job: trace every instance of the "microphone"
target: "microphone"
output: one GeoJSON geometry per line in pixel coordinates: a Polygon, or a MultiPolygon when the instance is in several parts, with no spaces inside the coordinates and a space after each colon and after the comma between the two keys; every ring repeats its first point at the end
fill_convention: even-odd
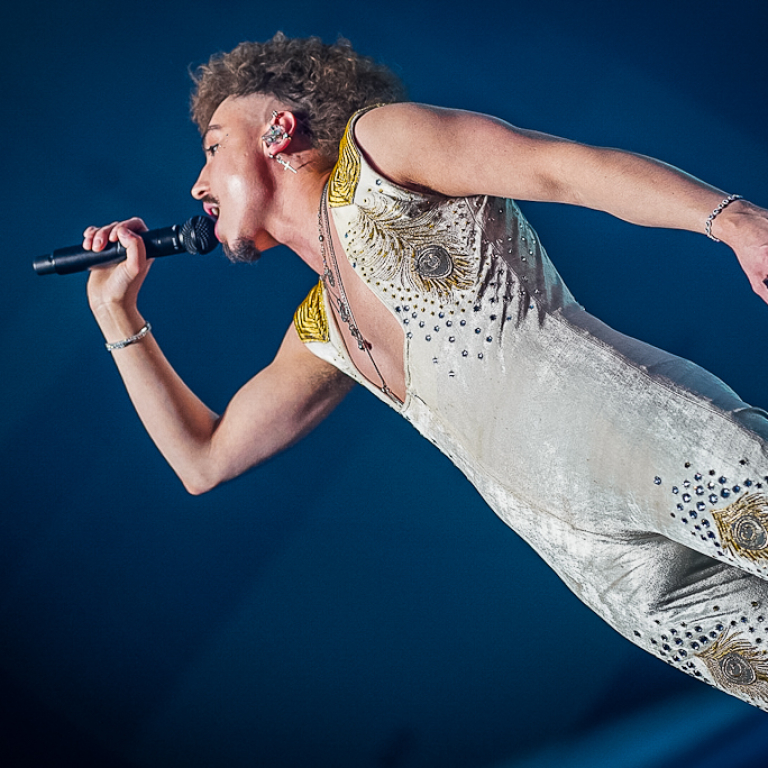
{"type": "MultiPolygon", "coordinates": [[[[210,217],[198,215],[191,218],[182,224],[148,231],[140,234],[145,244],[148,258],[155,258],[185,252],[192,254],[206,254],[212,251],[218,243],[215,233],[215,222],[210,217]]],[[[93,266],[122,261],[126,258],[126,249],[117,241],[110,244],[101,251],[97,252],[86,250],[81,245],[62,248],[34,260],[33,267],[37,275],[45,275],[54,273],[62,275],[83,271],[93,266]]]]}

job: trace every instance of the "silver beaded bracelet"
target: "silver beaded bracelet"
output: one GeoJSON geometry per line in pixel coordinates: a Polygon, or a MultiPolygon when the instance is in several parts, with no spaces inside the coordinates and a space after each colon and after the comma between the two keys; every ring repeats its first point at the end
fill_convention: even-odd
{"type": "Polygon", "coordinates": [[[147,321],[144,326],[134,335],[118,341],[105,343],[106,349],[110,352],[123,348],[136,343],[145,337],[151,329],[151,324],[147,321]]]}
{"type": "Polygon", "coordinates": [[[725,198],[712,212],[707,218],[705,226],[705,230],[707,237],[715,242],[722,242],[712,234],[711,230],[714,219],[729,205],[736,200],[743,199],[742,195],[732,194],[725,198]]]}

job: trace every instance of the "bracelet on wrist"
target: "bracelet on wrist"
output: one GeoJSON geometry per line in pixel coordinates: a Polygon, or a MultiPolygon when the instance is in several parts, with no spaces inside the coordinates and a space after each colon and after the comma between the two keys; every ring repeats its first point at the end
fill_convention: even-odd
{"type": "Polygon", "coordinates": [[[110,352],[124,348],[140,341],[148,334],[151,329],[151,324],[147,321],[142,328],[134,335],[118,341],[105,343],[106,349],[110,352]]]}
{"type": "Polygon", "coordinates": [[[741,195],[733,194],[725,198],[712,212],[708,217],[705,224],[705,232],[708,238],[716,242],[722,242],[712,234],[712,225],[716,217],[727,207],[732,203],[743,198],[741,195]]]}

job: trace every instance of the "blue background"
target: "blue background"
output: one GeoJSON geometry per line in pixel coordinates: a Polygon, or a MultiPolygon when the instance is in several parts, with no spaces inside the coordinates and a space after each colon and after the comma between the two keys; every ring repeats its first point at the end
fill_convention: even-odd
{"type": "MultiPolygon", "coordinates": [[[[31,258],[79,240],[83,227],[137,214],[156,227],[183,220],[199,209],[187,194],[202,161],[198,135],[187,117],[188,69],[245,39],[265,39],[280,29],[291,35],[348,36],[356,47],[390,65],[405,78],[413,100],[489,112],[521,126],[657,156],[725,189],[768,205],[766,6],[764,2],[525,3],[363,2],[255,4],[229,0],[114,4],[31,2],[11,12],[2,28],[4,285],[0,313],[2,360],[0,582],[0,766],[279,766],[499,768],[761,765],[768,750],[767,715],[688,678],[638,650],[583,607],[525,545],[491,513],[460,474],[404,422],[358,388],[309,439],[255,471],[203,497],[187,496],[138,423],[87,308],[84,275],[36,277],[31,258]]],[[[746,400],[766,407],[766,307],[752,294],[730,251],[697,234],[639,229],[594,212],[557,206],[525,205],[557,266],[585,308],[619,329],[697,361],[727,380],[746,400]]],[[[273,355],[296,306],[316,279],[289,251],[279,247],[253,267],[229,265],[221,255],[169,259],[155,264],[139,304],[168,356],[193,389],[216,410],[273,355]]]]}

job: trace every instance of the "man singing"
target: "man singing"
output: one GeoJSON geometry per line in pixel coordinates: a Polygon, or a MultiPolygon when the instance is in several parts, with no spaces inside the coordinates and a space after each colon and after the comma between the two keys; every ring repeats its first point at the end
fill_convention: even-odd
{"type": "Polygon", "coordinates": [[[86,229],[84,245],[97,251],[118,240],[127,248],[127,261],[91,271],[88,298],[136,409],[153,439],[191,494],[201,493],[249,469],[303,437],[333,410],[356,380],[401,414],[460,468],[498,515],[536,549],[580,599],[631,641],[678,668],[768,710],[768,582],[767,414],[746,404],[720,380],[691,363],[612,330],[577,304],[513,199],[568,203],[600,210],[639,225],[692,230],[731,245],[754,290],[768,302],[768,212],[660,162],[623,151],[597,148],[522,129],[485,115],[407,103],[395,75],[341,42],[331,45],[278,35],[267,43],[245,43],[199,68],[192,113],[202,133],[206,162],[191,193],[216,220],[216,234],[230,259],[251,262],[274,245],[286,244],[321,277],[297,311],[271,364],[252,378],[218,416],[195,396],[167,363],[136,305],[148,268],[139,218],[86,229]]]}

